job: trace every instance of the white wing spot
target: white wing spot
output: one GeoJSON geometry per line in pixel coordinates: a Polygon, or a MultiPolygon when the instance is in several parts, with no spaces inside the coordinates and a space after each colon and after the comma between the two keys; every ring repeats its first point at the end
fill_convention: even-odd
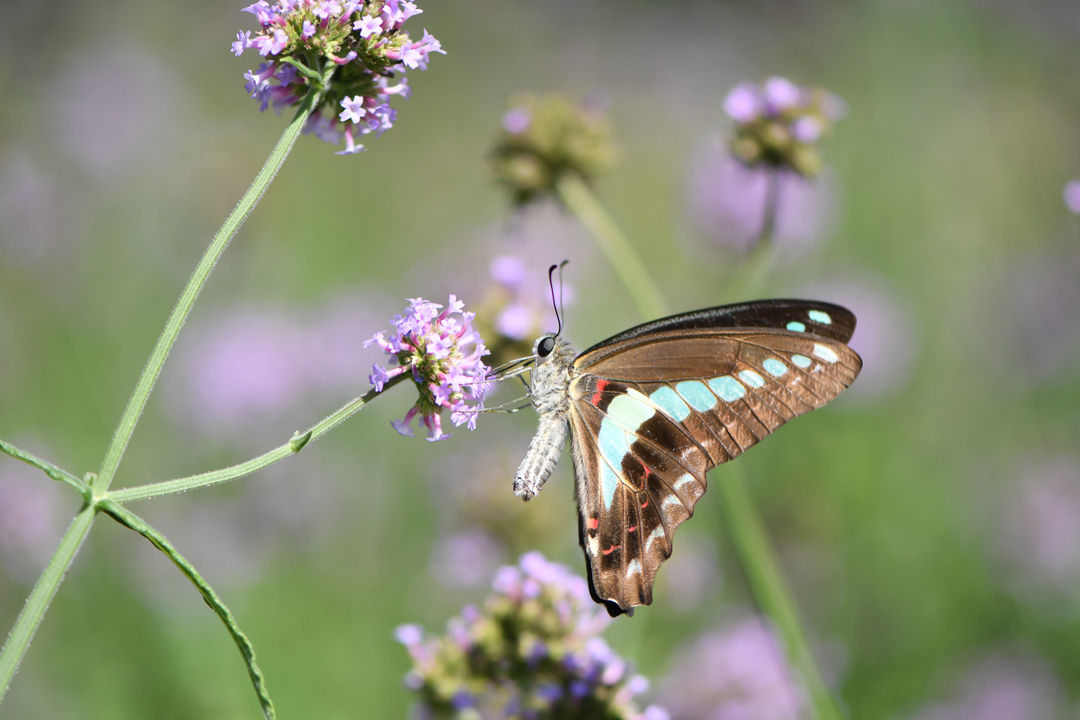
{"type": "Polygon", "coordinates": [[[665,537],[665,533],[663,527],[659,526],[650,534],[646,542],[645,547],[646,552],[648,551],[652,543],[658,538],[665,537]]]}
{"type": "Polygon", "coordinates": [[[640,561],[635,559],[628,563],[627,568],[626,574],[628,578],[636,573],[639,574],[642,572],[642,567],[640,561]]]}
{"type": "Polygon", "coordinates": [[[836,363],[839,359],[838,355],[829,347],[821,344],[815,344],[813,354],[823,360],[830,363],[836,363]]]}

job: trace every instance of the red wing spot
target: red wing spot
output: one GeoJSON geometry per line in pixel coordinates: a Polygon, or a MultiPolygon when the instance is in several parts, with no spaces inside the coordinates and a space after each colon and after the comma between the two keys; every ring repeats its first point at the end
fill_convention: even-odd
{"type": "Polygon", "coordinates": [[[641,508],[644,509],[649,505],[649,500],[646,500],[644,504],[641,505],[641,508]]]}
{"type": "Polygon", "coordinates": [[[607,556],[616,550],[622,547],[621,545],[614,545],[607,549],[602,551],[603,555],[607,556]]]}
{"type": "Polygon", "coordinates": [[[598,407],[603,391],[609,383],[609,381],[605,379],[601,378],[597,380],[595,393],[589,402],[598,407]]]}
{"type": "Polygon", "coordinates": [[[627,532],[631,533],[636,531],[637,530],[637,526],[632,526],[627,529],[627,532]]]}
{"type": "Polygon", "coordinates": [[[642,466],[645,473],[644,480],[647,480],[650,474],[650,471],[648,467],[638,455],[637,459],[642,466]]]}
{"type": "Polygon", "coordinates": [[[588,518],[586,522],[587,522],[587,528],[593,530],[597,529],[599,525],[599,521],[598,518],[588,518]]]}

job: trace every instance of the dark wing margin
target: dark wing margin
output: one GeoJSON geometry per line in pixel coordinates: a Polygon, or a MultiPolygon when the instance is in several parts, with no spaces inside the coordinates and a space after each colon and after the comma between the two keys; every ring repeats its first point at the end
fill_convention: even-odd
{"type": "MultiPolygon", "coordinates": [[[[585,551],[590,587],[597,602],[605,604],[612,615],[651,603],[655,573],[671,552],[675,528],[690,517],[706,486],[705,471],[742,453],[787,421],[825,404],[851,384],[861,368],[861,359],[841,341],[818,333],[809,321],[786,320],[805,329],[724,327],[657,329],[624,333],[618,342],[604,342],[578,357],[570,392],[572,433],[581,544],[585,551]]],[[[829,327],[854,327],[854,317],[846,322],[836,306],[798,301],[775,301],[800,304],[794,311],[828,313],[829,327]]]]}
{"type": "Polygon", "coordinates": [[[844,307],[826,302],[789,299],[769,299],[710,308],[680,314],[642,324],[629,329],[591,347],[582,353],[581,357],[627,340],[658,332],[681,330],[697,330],[731,328],[766,328],[787,329],[790,323],[802,323],[808,333],[847,344],[856,326],[855,316],[844,307]]]}

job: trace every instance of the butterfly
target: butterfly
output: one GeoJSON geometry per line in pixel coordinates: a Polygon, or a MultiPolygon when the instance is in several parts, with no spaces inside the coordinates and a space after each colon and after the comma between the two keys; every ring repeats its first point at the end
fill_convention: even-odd
{"type": "Polygon", "coordinates": [[[671,555],[675,530],[691,516],[706,488],[706,471],[741,454],[787,421],[825,404],[851,385],[861,369],[862,360],[847,344],[855,330],[855,316],[843,307],[822,302],[775,299],[698,310],[639,325],[595,345],[578,355],[558,333],[543,335],[534,344],[528,395],[539,417],[539,427],[513,480],[514,493],[526,500],[535,496],[552,472],[570,435],[579,519],[579,541],[584,551],[590,593],[613,617],[651,603],[653,582],[659,566],[671,555]]]}

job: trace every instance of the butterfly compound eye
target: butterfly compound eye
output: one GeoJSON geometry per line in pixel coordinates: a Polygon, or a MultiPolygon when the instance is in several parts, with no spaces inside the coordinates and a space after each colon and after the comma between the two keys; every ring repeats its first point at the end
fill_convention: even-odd
{"type": "Polygon", "coordinates": [[[553,351],[555,344],[554,337],[549,336],[542,339],[537,348],[537,355],[542,358],[547,357],[553,351]]]}

